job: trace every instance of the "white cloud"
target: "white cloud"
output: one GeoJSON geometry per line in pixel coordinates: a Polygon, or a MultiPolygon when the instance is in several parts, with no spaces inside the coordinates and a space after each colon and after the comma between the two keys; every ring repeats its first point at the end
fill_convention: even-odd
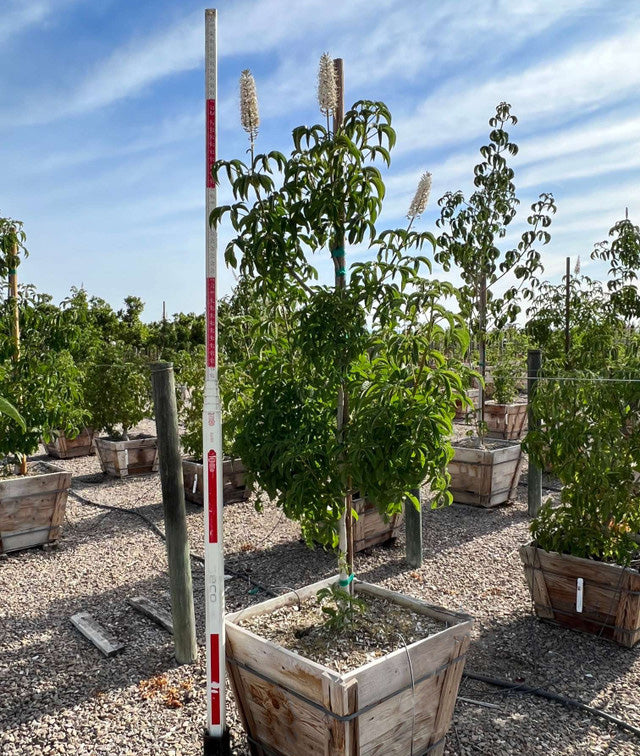
{"type": "Polygon", "coordinates": [[[412,114],[398,119],[396,126],[398,133],[398,150],[405,151],[444,145],[475,137],[486,130],[486,124],[495,104],[504,100],[512,104],[514,112],[529,129],[536,126],[556,127],[578,116],[582,117],[603,107],[635,95],[640,85],[640,69],[637,50],[640,45],[640,28],[633,28],[598,43],[583,44],[564,56],[531,67],[518,73],[470,85],[468,79],[448,82],[420,103],[412,114]]]}

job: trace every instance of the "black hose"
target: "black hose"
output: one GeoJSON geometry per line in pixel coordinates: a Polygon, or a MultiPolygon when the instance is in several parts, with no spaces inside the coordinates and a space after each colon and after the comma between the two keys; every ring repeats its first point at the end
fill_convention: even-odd
{"type": "Polygon", "coordinates": [[[470,672],[464,672],[462,677],[472,680],[526,694],[535,695],[545,699],[559,703],[571,708],[575,708],[584,711],[608,721],[620,728],[628,731],[640,738],[640,728],[635,726],[608,713],[577,700],[546,690],[470,672]]]}
{"type": "MultiPolygon", "coordinates": [[[[166,542],[166,536],[151,519],[136,509],[130,509],[116,506],[97,503],[81,495],[72,489],[70,489],[69,494],[76,498],[80,503],[98,508],[137,516],[143,520],[160,539],[166,542]]],[[[270,596],[275,597],[279,595],[266,586],[259,583],[246,573],[234,571],[225,566],[225,572],[236,578],[244,579],[270,596]]],[[[191,558],[203,565],[205,561],[203,557],[190,552],[191,558]]]]}

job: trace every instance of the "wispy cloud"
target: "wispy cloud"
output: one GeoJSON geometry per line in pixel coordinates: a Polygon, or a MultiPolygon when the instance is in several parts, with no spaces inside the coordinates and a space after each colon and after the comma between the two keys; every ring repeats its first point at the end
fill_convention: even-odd
{"type": "Polygon", "coordinates": [[[468,79],[449,82],[420,103],[411,115],[400,118],[397,124],[400,150],[406,151],[443,145],[477,136],[490,113],[487,104],[507,100],[529,128],[542,126],[556,128],[578,116],[582,116],[635,95],[640,85],[640,68],[637,64],[637,51],[640,44],[640,28],[634,28],[597,43],[582,44],[566,54],[514,74],[470,85],[468,79]]]}

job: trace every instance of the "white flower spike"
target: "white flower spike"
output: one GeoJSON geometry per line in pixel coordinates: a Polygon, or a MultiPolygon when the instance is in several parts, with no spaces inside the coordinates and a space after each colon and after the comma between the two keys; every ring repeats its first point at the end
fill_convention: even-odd
{"type": "Polygon", "coordinates": [[[328,117],[334,114],[337,106],[337,86],[333,59],[328,53],[324,53],[321,57],[319,66],[318,79],[318,100],[321,112],[328,117]]]}
{"type": "Polygon", "coordinates": [[[426,208],[430,193],[432,181],[432,174],[426,171],[421,177],[415,194],[408,211],[407,216],[408,219],[413,220],[421,215],[426,208]]]}
{"type": "Polygon", "coordinates": [[[257,135],[260,122],[255,80],[249,69],[247,69],[241,72],[240,83],[240,106],[241,124],[243,128],[249,135],[252,143],[257,135]]]}

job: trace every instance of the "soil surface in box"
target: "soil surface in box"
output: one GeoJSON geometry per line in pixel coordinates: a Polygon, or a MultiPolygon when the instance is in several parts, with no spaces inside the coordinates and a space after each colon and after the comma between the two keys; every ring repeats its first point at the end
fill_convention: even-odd
{"type": "MultiPolygon", "coordinates": [[[[243,621],[241,616],[237,623],[254,633],[311,660],[329,667],[340,673],[345,673],[356,669],[371,661],[445,629],[445,623],[380,598],[361,594],[359,598],[363,601],[361,609],[351,612],[351,621],[341,630],[326,624],[327,614],[322,610],[322,606],[315,598],[299,605],[289,606],[243,621]]],[[[335,608],[334,602],[325,602],[324,607],[335,608]]]]}

